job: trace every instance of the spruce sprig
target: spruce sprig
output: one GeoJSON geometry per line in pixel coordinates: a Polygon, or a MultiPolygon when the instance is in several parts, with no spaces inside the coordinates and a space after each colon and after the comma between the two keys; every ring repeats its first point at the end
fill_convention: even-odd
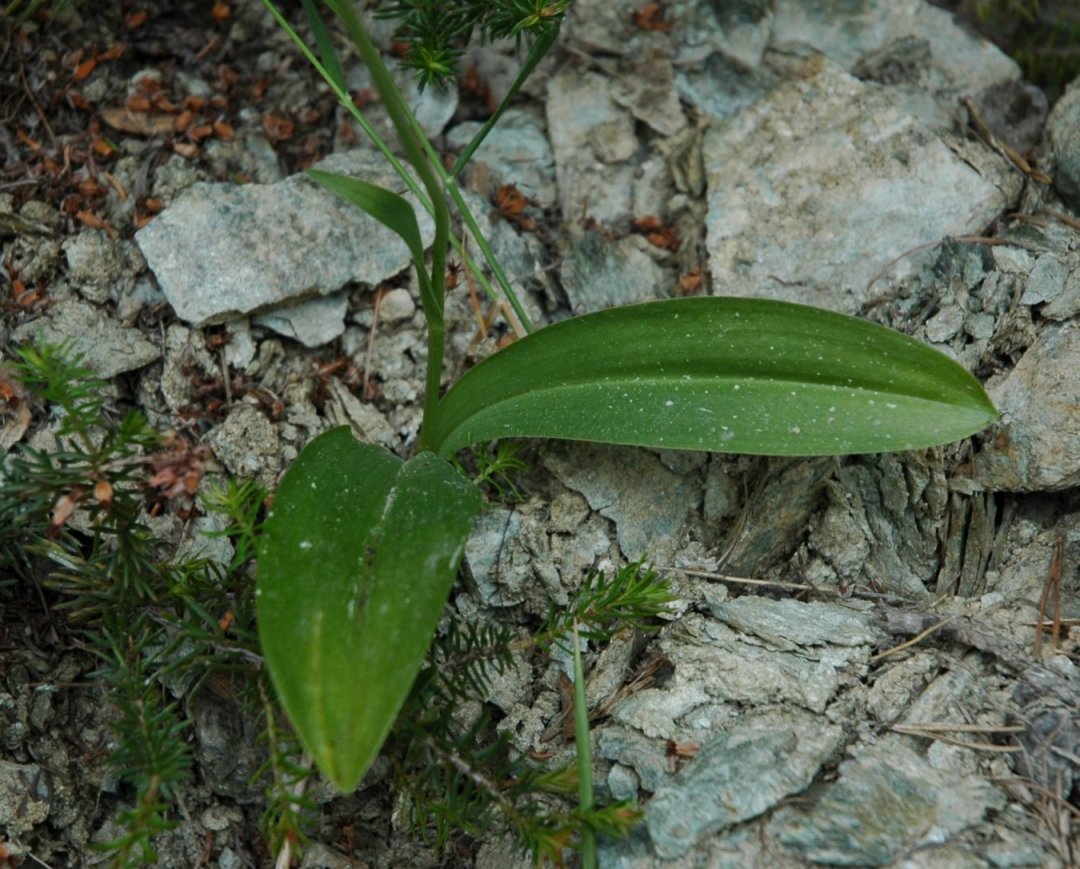
{"type": "Polygon", "coordinates": [[[545,629],[536,636],[536,643],[545,649],[553,642],[562,640],[573,631],[576,622],[579,637],[596,642],[606,642],[622,627],[629,626],[641,631],[652,632],[658,628],[657,620],[667,612],[669,604],[676,599],[665,582],[650,568],[644,568],[642,561],[623,566],[609,579],[603,571],[588,574],[581,587],[567,607],[553,607],[549,613],[545,629]]]}
{"type": "Polygon", "coordinates": [[[133,624],[111,617],[101,632],[90,636],[103,660],[103,667],[95,674],[112,687],[110,698],[119,711],[119,719],[114,726],[117,744],[109,760],[123,779],[134,785],[136,792],[135,806],[121,813],[119,820],[126,828],[123,835],[112,841],[95,844],[97,849],[111,852],[114,866],[142,865],[157,861],[151,837],[176,825],[168,817],[169,807],[179,787],[191,777],[192,755],[184,739],[185,723],[178,718],[176,704],[163,702],[162,689],[153,675],[155,668],[152,648],[160,644],[161,634],[142,616],[133,624]]]}
{"type": "Polygon", "coordinates": [[[460,57],[476,31],[485,42],[506,38],[516,39],[519,49],[523,40],[530,47],[538,39],[551,36],[558,29],[573,0],[453,0],[449,3],[432,0],[399,0],[381,3],[376,10],[376,16],[395,20],[398,25],[394,35],[409,48],[402,64],[413,70],[421,87],[444,82],[455,74],[460,57]]]}

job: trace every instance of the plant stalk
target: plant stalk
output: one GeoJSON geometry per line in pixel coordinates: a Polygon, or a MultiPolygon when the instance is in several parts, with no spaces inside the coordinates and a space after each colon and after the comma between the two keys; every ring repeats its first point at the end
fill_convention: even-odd
{"type": "Polygon", "coordinates": [[[431,250],[430,290],[421,297],[428,328],[428,353],[422,428],[420,436],[420,448],[425,449],[424,432],[438,413],[445,340],[445,331],[443,311],[445,278],[450,219],[445,191],[432,167],[414,127],[414,119],[397,86],[350,0],[327,0],[327,5],[338,15],[372,78],[372,82],[396,130],[409,162],[417,172],[429,195],[435,227],[435,235],[431,250]]]}

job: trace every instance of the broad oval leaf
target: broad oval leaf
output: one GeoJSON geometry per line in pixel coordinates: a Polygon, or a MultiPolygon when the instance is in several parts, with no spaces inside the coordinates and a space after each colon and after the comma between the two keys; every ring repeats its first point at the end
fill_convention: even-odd
{"type": "Polygon", "coordinates": [[[566,320],[528,335],[474,367],[446,395],[423,437],[428,447],[444,455],[477,441],[513,436],[546,437],[670,448],[768,455],[833,455],[914,449],[954,441],[981,430],[994,420],[997,412],[978,382],[955,362],[918,341],[875,324],[816,308],[767,300],[713,297],[659,301],[609,310],[566,320]]]}
{"type": "Polygon", "coordinates": [[[301,741],[326,776],[342,791],[352,790],[376,756],[415,679],[448,596],[480,498],[479,492],[442,458],[425,452],[404,463],[383,448],[357,442],[347,428],[336,428],[320,436],[305,448],[283,479],[260,538],[256,600],[260,641],[271,679],[301,741]]]}

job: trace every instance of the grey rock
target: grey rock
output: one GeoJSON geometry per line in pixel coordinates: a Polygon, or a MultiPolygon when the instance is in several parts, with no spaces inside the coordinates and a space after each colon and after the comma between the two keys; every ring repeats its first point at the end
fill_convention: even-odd
{"type": "Polygon", "coordinates": [[[262,131],[249,129],[231,140],[212,139],[206,145],[207,157],[217,165],[227,165],[235,174],[261,184],[274,184],[284,179],[276,151],[262,131]]]}
{"type": "Polygon", "coordinates": [[[954,305],[944,308],[927,321],[925,326],[927,339],[934,343],[944,343],[959,333],[964,325],[964,312],[960,307],[954,305]]]}
{"type": "Polygon", "coordinates": [[[253,319],[256,324],[270,329],[285,337],[291,338],[310,348],[318,347],[331,342],[342,335],[345,329],[345,318],[348,307],[348,293],[340,292],[325,297],[315,298],[255,315],[253,319]]]}
{"type": "Polygon", "coordinates": [[[1021,78],[1017,64],[988,41],[972,35],[959,25],[951,14],[921,0],[870,0],[854,5],[838,0],[808,3],[803,0],[780,0],[773,6],[772,45],[799,41],[813,47],[850,72],[868,55],[881,52],[902,41],[926,43],[928,61],[918,65],[915,83],[919,89],[932,94],[948,113],[953,113],[960,97],[977,93],[995,84],[1021,78]]]}
{"type": "Polygon", "coordinates": [[[937,843],[981,820],[987,812],[1003,807],[1007,799],[988,782],[972,776],[961,776],[936,769],[897,739],[890,739],[856,759],[841,764],[840,777],[806,814],[787,807],[778,811],[769,825],[769,832],[805,859],[820,863],[869,866],[884,866],[915,847],[937,843]]]}
{"type": "Polygon", "coordinates": [[[230,524],[221,514],[209,514],[204,516],[199,516],[192,520],[190,527],[191,535],[185,536],[177,550],[176,559],[206,559],[227,567],[235,554],[235,549],[226,532],[230,524]]]}
{"type": "Polygon", "coordinates": [[[394,288],[383,294],[379,303],[379,316],[383,323],[396,323],[411,319],[417,310],[417,306],[410,293],[402,288],[394,288]]]}
{"type": "Polygon", "coordinates": [[[1007,273],[1028,275],[1034,266],[1035,258],[1029,251],[1019,246],[1003,245],[993,247],[992,254],[994,262],[998,269],[1007,273]]]}
{"type": "MultiPolygon", "coordinates": [[[[682,730],[676,722],[689,713],[696,714],[713,700],[702,686],[691,679],[683,679],[661,688],[647,688],[635,693],[618,704],[613,711],[612,719],[616,722],[641,731],[645,736],[655,739],[675,738],[682,730]]],[[[643,785],[649,789],[648,784],[643,781],[643,785]]]]}
{"type": "Polygon", "coordinates": [[[43,338],[50,343],[70,342],[72,352],[80,356],[82,364],[90,368],[103,378],[110,378],[118,374],[139,369],[158,359],[160,355],[159,349],[144,338],[140,330],[125,327],[102,310],[90,304],[70,298],[51,307],[46,315],[26,323],[13,331],[15,343],[23,344],[43,338]]]}
{"type": "MultiPolygon", "coordinates": [[[[775,703],[782,703],[819,713],[824,711],[839,689],[841,670],[864,670],[869,648],[862,646],[844,647],[832,645],[818,648],[800,648],[796,654],[764,647],[753,635],[748,637],[718,620],[688,614],[678,624],[678,628],[664,634],[659,643],[676,670],[664,689],[676,690],[688,685],[712,701],[760,706],[775,703]]],[[[620,720],[631,723],[626,710],[620,709],[620,720]]]]}
{"type": "Polygon", "coordinates": [[[893,454],[851,460],[838,469],[835,480],[827,484],[828,506],[811,528],[810,544],[832,567],[842,584],[867,584],[916,599],[925,597],[941,566],[938,530],[946,519],[948,496],[944,471],[940,461],[918,456],[903,460],[893,454]]]}
{"type": "Polygon", "coordinates": [[[918,264],[910,252],[947,235],[976,232],[1002,211],[1020,188],[1016,173],[991,151],[969,149],[947,132],[934,133],[913,116],[898,109],[886,91],[861,83],[822,58],[807,62],[806,77],[783,84],[764,98],[706,133],[704,154],[708,180],[707,244],[716,292],[796,301],[855,313],[871,298],[871,283],[887,268],[901,277],[918,264]]]}
{"type": "Polygon", "coordinates": [[[1080,380],[1075,376],[1080,367],[1080,331],[1065,325],[1046,328],[1004,380],[990,388],[989,392],[1002,416],[998,429],[974,460],[974,478],[988,488],[1009,491],[1060,491],[1080,484],[1080,380]]]}
{"type": "Polygon", "coordinates": [[[753,575],[793,552],[799,535],[804,530],[826,484],[826,478],[833,471],[834,463],[829,459],[770,460],[747,505],[741,506],[747,515],[729,529],[729,539],[722,548],[727,554],[724,564],[726,572],[747,576],[753,575]]]}
{"type": "Polygon", "coordinates": [[[1050,147],[1053,163],[1050,173],[1054,181],[1054,187],[1063,200],[1072,208],[1080,208],[1080,78],[1069,85],[1065,93],[1056,103],[1047,120],[1046,137],[1050,147]]]}
{"type": "Polygon", "coordinates": [[[680,96],[712,119],[719,120],[729,117],[762,98],[778,85],[780,80],[776,73],[766,67],[757,67],[748,70],[722,53],[715,52],[708,55],[703,61],[679,70],[676,75],[676,83],[680,96]]]}
{"type": "Polygon", "coordinates": [[[791,599],[773,600],[752,595],[748,595],[733,600],[713,605],[712,610],[715,616],[741,632],[759,637],[775,648],[789,650],[801,647],[834,644],[846,646],[873,645],[884,641],[887,635],[868,607],[862,609],[851,603],[844,605],[821,602],[802,602],[791,599]]]}
{"type": "Polygon", "coordinates": [[[621,764],[613,764],[607,775],[607,784],[613,799],[629,801],[637,799],[639,787],[638,777],[631,769],[621,764]]]}
{"type": "Polygon", "coordinates": [[[216,455],[231,473],[244,477],[258,476],[261,482],[273,489],[281,463],[281,453],[278,435],[273,425],[264,414],[251,405],[242,402],[230,411],[224,422],[210,431],[206,439],[216,455]]]}
{"type": "Polygon", "coordinates": [[[389,448],[396,446],[396,435],[392,427],[383,415],[373,405],[364,402],[354,394],[338,378],[331,378],[329,385],[329,398],[325,411],[326,418],[331,425],[349,425],[359,440],[365,443],[379,443],[389,448]]]}
{"type": "Polygon", "coordinates": [[[357,864],[354,859],[320,842],[312,842],[303,849],[303,855],[300,865],[301,869],[353,869],[357,864]]]}
{"type": "Polygon", "coordinates": [[[1067,320],[1080,313],[1080,264],[1074,263],[1066,279],[1060,294],[1041,309],[1041,313],[1045,318],[1057,321],[1067,320]]]}
{"type": "Polygon", "coordinates": [[[100,304],[117,297],[134,283],[123,254],[123,242],[111,239],[103,230],[85,230],[66,241],[63,246],[67,261],[69,279],[86,299],[100,304]]]}
{"type": "Polygon", "coordinates": [[[568,67],[550,79],[547,97],[547,121],[556,167],[561,212],[569,227],[578,226],[583,217],[591,216],[604,226],[612,225],[629,217],[632,198],[633,166],[630,159],[638,149],[633,116],[614,101],[611,78],[575,67],[568,67]]]}
{"type": "MultiPolygon", "coordinates": [[[[333,293],[351,280],[375,284],[403,271],[410,263],[409,253],[397,235],[372,218],[299,174],[272,185],[201,184],[194,186],[136,235],[136,241],[179,317],[196,324],[220,321],[292,301],[333,293]]],[[[350,175],[397,191],[402,182],[387,169],[380,154],[364,150],[329,156],[315,168],[350,175]]],[[[434,228],[425,212],[416,207],[422,237],[429,242],[434,228]]]]}
{"type": "Polygon", "coordinates": [[[613,55],[622,55],[639,47],[643,34],[633,23],[633,15],[639,5],[635,0],[578,0],[571,7],[564,27],[570,40],[613,55]]]}
{"type": "Polygon", "coordinates": [[[688,13],[693,15],[693,7],[701,8],[700,19],[693,25],[712,36],[709,42],[742,67],[752,69],[759,65],[772,34],[773,15],[772,4],[763,0],[746,0],[738,3],[708,4],[693,3],[688,13]],[[701,20],[711,13],[712,21],[701,20]]]}
{"type": "Polygon", "coordinates": [[[581,237],[571,243],[563,258],[560,270],[561,282],[575,315],[665,297],[665,272],[649,256],[638,249],[630,238],[609,241],[601,232],[586,231],[581,237]]]}
{"type": "Polygon", "coordinates": [[[25,202],[19,210],[19,216],[29,223],[28,229],[35,234],[55,235],[61,229],[64,219],[60,212],[53,206],[43,201],[31,199],[25,202]]]}
{"type": "Polygon", "coordinates": [[[196,164],[174,153],[155,169],[153,177],[153,196],[167,203],[173,203],[179,195],[199,182],[208,182],[212,179],[207,171],[196,164]]]}
{"type": "Polygon", "coordinates": [[[658,133],[665,136],[675,135],[687,126],[687,122],[680,105],[674,82],[673,66],[667,52],[656,50],[622,63],[614,81],[612,95],[615,102],[629,110],[636,119],[646,124],[658,133]]]}
{"type": "Polygon", "coordinates": [[[7,837],[17,840],[48,819],[51,810],[52,792],[52,778],[46,770],[35,764],[19,764],[0,759],[0,828],[3,828],[7,837]]]}
{"type": "Polygon", "coordinates": [[[543,463],[564,485],[582,494],[594,510],[615,522],[618,541],[623,554],[630,560],[646,556],[659,563],[665,563],[671,556],[692,510],[700,499],[700,486],[665,469],[655,456],[637,449],[588,444],[555,444],[545,450],[543,463]]]}
{"type": "Polygon", "coordinates": [[[154,386],[160,393],[169,409],[175,412],[191,401],[194,392],[192,375],[196,372],[205,379],[212,379],[219,374],[219,363],[206,347],[204,338],[198,330],[192,330],[175,322],[166,330],[164,344],[164,363],[160,375],[154,379],[154,386]]]}
{"type": "Polygon", "coordinates": [[[612,771],[621,766],[623,772],[621,776],[628,788],[632,781],[634,791],[628,798],[635,798],[638,782],[646,791],[655,792],[671,779],[666,754],[666,740],[647,737],[632,729],[615,726],[607,726],[600,730],[597,740],[598,753],[602,758],[618,762],[612,771]]]}
{"type": "Polygon", "coordinates": [[[489,607],[523,606],[525,610],[544,614],[549,606],[549,599],[542,582],[537,582],[537,564],[552,561],[546,530],[537,519],[538,504],[528,502],[514,509],[496,508],[483,512],[477,519],[465,547],[464,560],[475,596],[489,607]]]}
{"type": "Polygon", "coordinates": [[[1032,83],[1019,80],[1001,81],[984,89],[975,99],[983,119],[995,135],[1021,153],[1037,148],[1042,139],[1049,109],[1046,92],[1032,83]]]}
{"type": "Polygon", "coordinates": [[[917,652],[910,657],[898,661],[886,669],[876,671],[874,681],[866,697],[866,710],[879,722],[894,722],[911,704],[913,699],[924,690],[940,669],[941,663],[938,655],[930,652],[917,652]]]}
{"type": "MultiPolygon", "coordinates": [[[[542,126],[531,113],[510,108],[474,154],[465,171],[470,178],[479,164],[485,165],[498,184],[515,184],[519,190],[545,208],[552,206],[556,201],[555,166],[552,151],[542,126]]],[[[446,136],[449,148],[463,149],[483,125],[479,122],[466,122],[453,127],[446,136]]]]}
{"type": "Polygon", "coordinates": [[[1033,305],[1053,301],[1064,291],[1069,272],[1069,268],[1063,260],[1057,256],[1048,253],[1039,257],[1029,273],[1026,287],[1020,299],[1020,304],[1033,305]]]}
{"type": "Polygon", "coordinates": [[[243,719],[236,702],[204,688],[188,695],[184,701],[185,710],[192,727],[195,754],[203,781],[213,793],[231,798],[242,803],[249,803],[259,798],[262,790],[251,780],[265,759],[265,751],[258,741],[257,729],[243,719]]]}
{"type": "Polygon", "coordinates": [[[842,740],[842,729],[806,713],[790,711],[782,714],[768,714],[747,719],[707,743],[672,781],[659,789],[646,807],[646,823],[656,853],[665,858],[679,857],[710,835],[762,813],[786,797],[804,790],[812,781],[821,765],[836,751],[842,740]]]}

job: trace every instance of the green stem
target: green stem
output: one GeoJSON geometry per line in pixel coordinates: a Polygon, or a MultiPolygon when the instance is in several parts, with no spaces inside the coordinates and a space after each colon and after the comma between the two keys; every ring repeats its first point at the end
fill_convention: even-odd
{"type": "MultiPolygon", "coordinates": [[[[263,0],[264,5],[308,61],[318,72],[344,107],[388,162],[423,208],[434,217],[435,209],[423,190],[355,104],[338,78],[319,59],[304,42],[276,7],[272,0],[263,0]]],[[[473,234],[489,268],[500,284],[500,288],[518,315],[526,331],[531,331],[531,324],[515,300],[515,296],[508,279],[495,258],[494,254],[455,186],[447,185],[462,211],[463,218],[473,234]]],[[[466,263],[487,296],[495,301],[498,297],[490,282],[475,260],[465,249],[463,242],[455,236],[451,236],[450,241],[456,251],[466,263]]],[[[437,159],[433,157],[435,167],[442,168],[437,159]]]]}
{"type": "Polygon", "coordinates": [[[424,139],[425,147],[429,149],[429,156],[444,185],[444,189],[448,191],[466,225],[481,251],[491,271],[526,332],[533,332],[533,326],[529,317],[513,289],[507,276],[467,205],[451,173],[447,172],[438,161],[430,144],[424,139]]]}
{"type": "MultiPolygon", "coordinates": [[[[378,93],[403,146],[407,159],[419,176],[427,192],[433,211],[435,235],[431,250],[430,287],[422,300],[429,331],[427,369],[423,419],[425,423],[433,422],[438,410],[444,351],[444,289],[450,218],[444,189],[425,152],[425,145],[430,148],[426,138],[420,131],[407,104],[382,58],[349,0],[327,0],[327,4],[339,17],[371,76],[373,85],[378,93]]],[[[425,448],[424,431],[428,426],[423,424],[419,448],[425,448]]]]}
{"type": "MultiPolygon", "coordinates": [[[[579,813],[584,816],[591,812],[594,806],[591,752],[589,733],[589,716],[586,699],[585,681],[581,656],[578,623],[575,618],[572,635],[574,675],[574,722],[576,757],[578,780],[579,813]]],[[[595,869],[597,864],[596,839],[593,829],[583,822],[580,830],[581,842],[581,856],[583,869],[595,869]]]]}

